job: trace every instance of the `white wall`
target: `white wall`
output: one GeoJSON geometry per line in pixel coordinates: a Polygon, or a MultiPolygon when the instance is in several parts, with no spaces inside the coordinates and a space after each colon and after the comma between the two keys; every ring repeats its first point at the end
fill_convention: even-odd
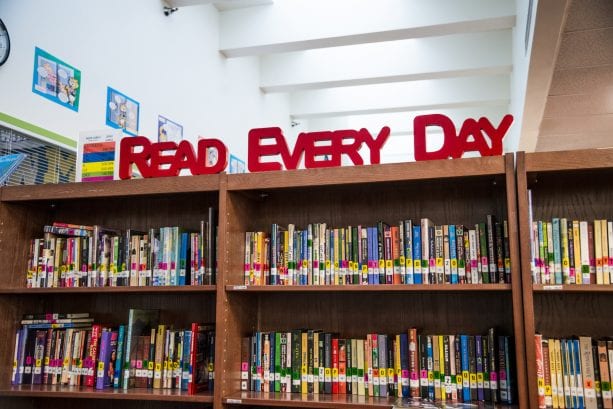
{"type": "Polygon", "coordinates": [[[526,50],[525,43],[526,27],[529,9],[529,0],[516,0],[516,25],[513,30],[512,50],[513,54],[513,71],[511,77],[511,93],[510,112],[514,117],[514,122],[504,140],[504,147],[506,152],[513,152],[518,150],[520,141],[525,102],[532,43],[538,0],[533,0],[531,15],[531,24],[529,36],[528,48],[526,50]]]}
{"type": "Polygon", "coordinates": [[[198,135],[222,139],[233,153],[246,160],[248,130],[255,127],[276,126],[289,129],[289,104],[285,94],[263,94],[259,88],[259,63],[256,57],[226,59],[218,52],[219,36],[219,12],[211,5],[184,7],[169,17],[164,17],[160,0],[98,0],[94,1],[60,0],[51,2],[42,0],[0,0],[0,16],[7,26],[11,37],[11,54],[6,64],[0,68],[0,111],[70,138],[77,139],[79,131],[105,128],[106,91],[109,85],[141,103],[139,133],[157,140],[157,119],[159,114],[184,125],[184,138],[195,141],[198,135]],[[78,113],[31,92],[35,45],[82,71],[82,85],[78,113]]]}

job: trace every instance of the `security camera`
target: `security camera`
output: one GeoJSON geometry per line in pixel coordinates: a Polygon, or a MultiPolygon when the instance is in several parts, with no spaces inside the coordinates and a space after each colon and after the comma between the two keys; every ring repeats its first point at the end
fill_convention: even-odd
{"type": "Polygon", "coordinates": [[[178,9],[177,7],[172,7],[164,6],[163,11],[165,16],[169,16],[173,13],[179,10],[178,9]]]}

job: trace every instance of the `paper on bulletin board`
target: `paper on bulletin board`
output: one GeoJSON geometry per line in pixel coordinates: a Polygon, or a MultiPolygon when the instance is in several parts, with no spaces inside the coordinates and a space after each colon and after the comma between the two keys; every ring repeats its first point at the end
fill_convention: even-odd
{"type": "Polygon", "coordinates": [[[117,180],[119,164],[116,160],[118,157],[119,142],[122,137],[122,131],[105,129],[97,131],[86,131],[80,132],[77,150],[76,173],[75,181],[80,182],[95,182],[111,180],[117,180]]]}
{"type": "Polygon", "coordinates": [[[75,111],[78,111],[79,106],[81,79],[81,71],[41,49],[36,46],[35,51],[34,71],[33,78],[32,91],[37,94],[75,111]]]}

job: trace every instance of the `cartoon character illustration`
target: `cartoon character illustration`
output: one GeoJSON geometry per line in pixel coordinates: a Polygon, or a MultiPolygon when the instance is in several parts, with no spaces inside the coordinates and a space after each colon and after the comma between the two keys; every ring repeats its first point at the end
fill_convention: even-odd
{"type": "Polygon", "coordinates": [[[79,87],[79,80],[73,77],[70,77],[68,83],[66,87],[66,92],[68,96],[68,98],[69,104],[74,106],[77,94],[77,91],[79,87]]]}
{"type": "Polygon", "coordinates": [[[123,129],[125,129],[127,124],[127,106],[125,102],[122,102],[119,106],[119,111],[117,124],[123,129]]]}

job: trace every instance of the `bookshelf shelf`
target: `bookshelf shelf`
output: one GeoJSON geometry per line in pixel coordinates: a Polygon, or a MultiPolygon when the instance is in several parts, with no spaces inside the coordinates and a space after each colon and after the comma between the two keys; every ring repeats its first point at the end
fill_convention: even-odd
{"type": "Polygon", "coordinates": [[[10,386],[0,387],[0,396],[28,397],[49,398],[76,398],[81,399],[85,398],[98,399],[129,400],[152,401],[179,402],[208,403],[213,403],[213,395],[206,393],[191,395],[181,391],[158,389],[153,390],[133,389],[124,390],[120,389],[112,389],[96,390],[91,388],[48,385],[22,385],[18,386],[10,386]]]}
{"type": "Polygon", "coordinates": [[[97,198],[128,197],[208,192],[216,192],[219,188],[221,175],[202,175],[204,176],[180,177],[172,177],[153,179],[142,179],[85,183],[47,184],[22,187],[23,186],[3,187],[1,200],[5,202],[35,201],[97,198]]]}
{"type": "Polygon", "coordinates": [[[613,220],[613,208],[609,205],[613,199],[613,189],[610,182],[613,171],[613,149],[527,153],[519,152],[516,159],[517,167],[518,209],[522,275],[528,391],[530,407],[538,407],[535,334],[542,334],[544,338],[564,338],[574,336],[590,336],[594,339],[610,336],[611,320],[601,312],[613,309],[613,285],[553,285],[533,284],[530,255],[530,240],[531,236],[530,211],[534,220],[550,220],[554,217],[591,221],[598,219],[613,220]],[[530,209],[528,190],[532,191],[532,209],[530,209]]]}
{"type": "Polygon", "coordinates": [[[145,294],[163,294],[192,293],[213,293],[217,290],[215,285],[192,286],[155,286],[135,287],[131,286],[121,287],[75,287],[67,288],[63,287],[57,288],[0,288],[0,294],[17,294],[26,295],[30,294],[34,295],[51,294],[145,294]]]}
{"type": "Polygon", "coordinates": [[[226,292],[247,293],[312,293],[347,292],[351,293],[358,292],[369,293],[404,292],[408,293],[435,292],[464,293],[475,292],[510,292],[512,288],[511,284],[497,283],[495,284],[482,284],[478,285],[468,284],[463,284],[443,285],[439,284],[425,285],[402,285],[398,284],[384,285],[334,285],[302,286],[298,285],[292,286],[255,286],[233,285],[226,285],[226,292]]]}
{"type": "Polygon", "coordinates": [[[609,285],[553,285],[533,284],[533,292],[541,294],[554,293],[552,294],[559,293],[613,293],[613,286],[609,285]]]}
{"type": "Polygon", "coordinates": [[[228,176],[228,190],[278,189],[289,188],[305,188],[312,187],[395,182],[418,181],[437,179],[456,178],[480,176],[499,176],[505,174],[505,159],[501,156],[496,157],[484,157],[459,160],[430,161],[415,163],[390,164],[363,166],[286,171],[278,171],[266,172],[266,178],[259,174],[237,174],[228,176]]]}
{"type": "Polygon", "coordinates": [[[391,409],[396,398],[382,398],[346,395],[329,395],[321,394],[317,395],[311,394],[306,395],[294,393],[283,394],[279,393],[249,392],[240,392],[223,397],[223,402],[228,405],[236,406],[240,405],[274,407],[284,407],[291,406],[305,408],[328,408],[332,406],[336,408],[358,409],[381,408],[391,409]]]}

